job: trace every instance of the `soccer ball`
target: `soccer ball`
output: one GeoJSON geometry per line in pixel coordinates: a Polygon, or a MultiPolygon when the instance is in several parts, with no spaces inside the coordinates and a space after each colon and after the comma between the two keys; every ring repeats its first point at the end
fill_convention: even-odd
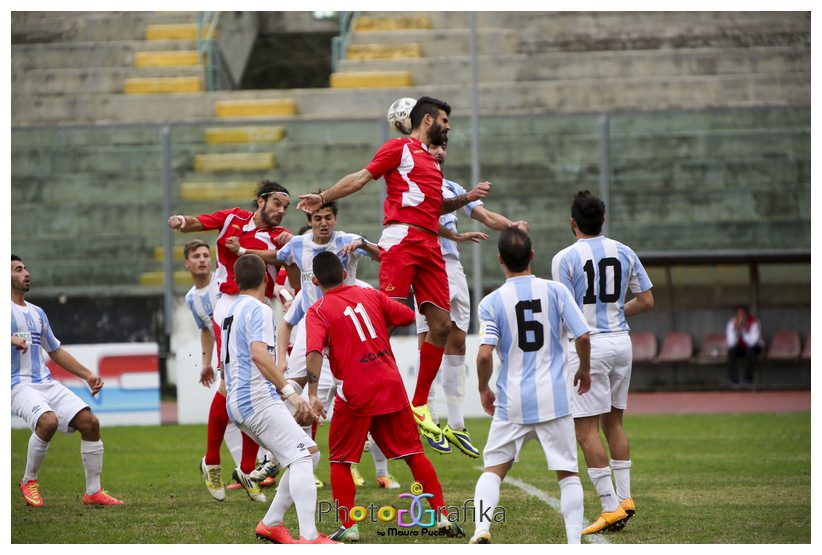
{"type": "Polygon", "coordinates": [[[409,135],[411,131],[410,113],[416,103],[416,99],[405,97],[394,101],[389,108],[387,114],[387,119],[390,127],[395,130],[405,135],[409,135]]]}

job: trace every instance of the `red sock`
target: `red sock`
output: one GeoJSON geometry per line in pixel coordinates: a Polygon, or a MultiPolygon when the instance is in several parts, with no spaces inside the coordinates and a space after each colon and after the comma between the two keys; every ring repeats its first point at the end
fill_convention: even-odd
{"type": "Polygon", "coordinates": [[[337,502],[340,508],[338,512],[338,516],[341,523],[346,529],[353,525],[353,521],[348,517],[348,510],[355,506],[354,502],[356,491],[356,487],[352,478],[350,468],[350,464],[344,463],[330,463],[330,474],[332,490],[332,496],[337,502]]]}
{"type": "Polygon", "coordinates": [[[242,448],[241,463],[240,467],[242,471],[247,474],[251,472],[256,468],[257,456],[259,449],[259,445],[252,439],[243,432],[241,432],[242,438],[242,448]]]}
{"type": "Polygon", "coordinates": [[[441,486],[434,468],[429,459],[423,454],[418,453],[404,458],[410,469],[415,481],[419,482],[423,487],[423,491],[434,496],[428,499],[432,509],[441,514],[447,514],[441,486]]]}
{"type": "Polygon", "coordinates": [[[226,397],[217,390],[214,396],[209,412],[207,426],[207,449],[205,457],[205,465],[220,465],[220,450],[229,420],[229,418],[226,407],[226,397]]]}
{"type": "Polygon", "coordinates": [[[437,375],[441,364],[444,352],[444,348],[437,347],[426,341],[421,345],[420,354],[419,372],[416,386],[412,401],[413,406],[418,407],[427,404],[431,386],[437,375]]]}

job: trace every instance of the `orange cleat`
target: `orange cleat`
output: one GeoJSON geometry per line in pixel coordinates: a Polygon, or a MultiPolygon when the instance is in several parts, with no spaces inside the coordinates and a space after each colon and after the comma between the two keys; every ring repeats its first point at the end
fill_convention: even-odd
{"type": "Polygon", "coordinates": [[[27,504],[33,507],[44,507],[44,502],[40,493],[38,481],[32,480],[24,483],[20,482],[20,488],[27,504]]]}
{"type": "Polygon", "coordinates": [[[111,496],[101,488],[99,491],[92,495],[84,494],[83,501],[84,505],[123,505],[124,502],[111,496]]]}
{"type": "Polygon", "coordinates": [[[278,544],[294,544],[299,543],[290,534],[287,528],[282,524],[275,526],[267,526],[260,520],[255,530],[256,537],[261,540],[267,541],[278,544]]]}

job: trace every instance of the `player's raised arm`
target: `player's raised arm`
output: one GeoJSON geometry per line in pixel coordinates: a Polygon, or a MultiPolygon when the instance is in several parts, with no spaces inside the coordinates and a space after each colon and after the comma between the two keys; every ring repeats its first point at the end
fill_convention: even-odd
{"type": "Polygon", "coordinates": [[[451,198],[443,199],[440,209],[440,214],[446,214],[458,209],[470,203],[486,197],[490,191],[492,185],[490,182],[484,181],[479,183],[471,190],[464,194],[456,196],[451,198]]]}
{"type": "Polygon", "coordinates": [[[327,190],[317,194],[313,193],[300,196],[297,209],[310,214],[327,202],[340,199],[355,193],[361,189],[374,178],[368,170],[364,168],[356,172],[347,175],[340,179],[337,183],[327,190]]]}
{"type": "Polygon", "coordinates": [[[205,228],[201,222],[197,217],[193,216],[179,215],[173,215],[168,218],[168,224],[171,229],[186,233],[203,231],[205,228]]]}

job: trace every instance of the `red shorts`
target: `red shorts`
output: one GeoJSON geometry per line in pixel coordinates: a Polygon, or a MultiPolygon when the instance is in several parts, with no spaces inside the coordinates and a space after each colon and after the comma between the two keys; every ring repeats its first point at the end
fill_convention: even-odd
{"type": "Polygon", "coordinates": [[[385,227],[379,243],[381,248],[379,278],[381,290],[390,297],[406,298],[412,285],[417,306],[421,307],[424,302],[429,302],[448,312],[450,308],[450,298],[445,264],[437,236],[406,224],[396,224],[385,227]]]}
{"type": "Polygon", "coordinates": [[[336,410],[336,404],[329,431],[329,461],[341,463],[359,463],[367,435],[370,430],[373,439],[388,459],[395,459],[423,452],[416,421],[411,410],[410,405],[399,411],[380,415],[362,416],[336,410]]]}

